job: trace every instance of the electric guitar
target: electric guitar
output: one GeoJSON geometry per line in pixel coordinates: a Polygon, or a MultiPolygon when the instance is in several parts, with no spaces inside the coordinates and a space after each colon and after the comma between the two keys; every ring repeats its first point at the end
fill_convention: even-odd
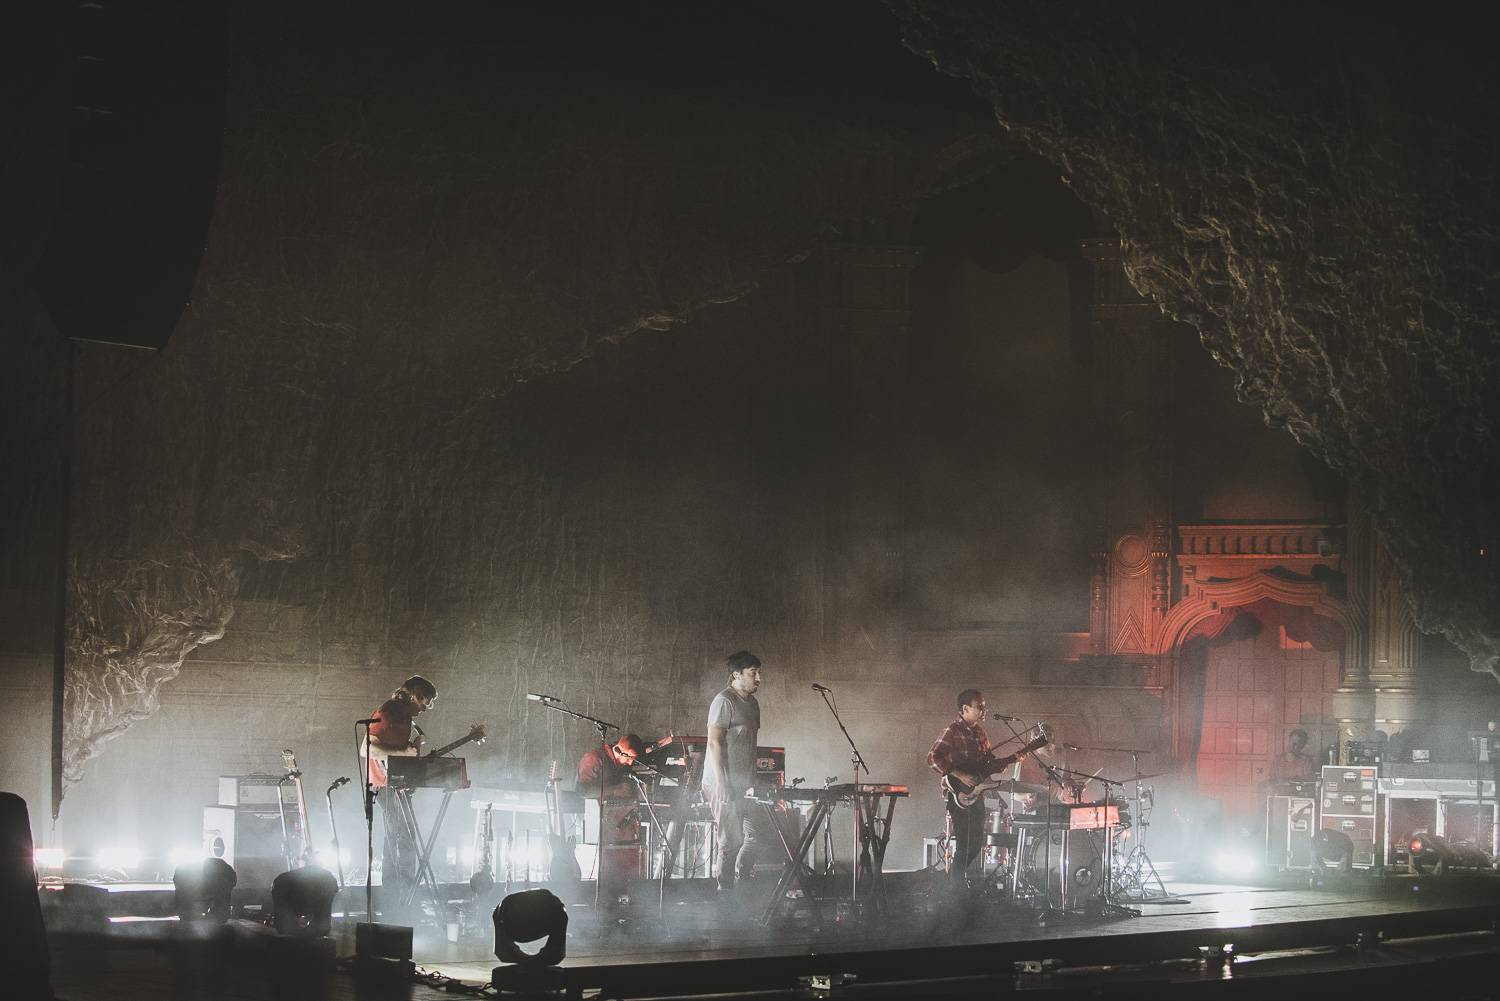
{"type": "Polygon", "coordinates": [[[469,742],[483,743],[486,738],[486,723],[480,722],[471,725],[469,731],[463,736],[434,750],[427,752],[421,756],[429,758],[442,756],[469,742]]]}
{"type": "Polygon", "coordinates": [[[546,801],[549,828],[548,833],[548,880],[553,881],[578,881],[582,879],[582,872],[571,843],[563,834],[563,823],[557,787],[557,776],[558,762],[554,760],[551,765],[546,791],[546,801]]]}
{"type": "MultiPolygon", "coordinates": [[[[299,857],[295,860],[299,866],[303,867],[313,864],[315,857],[311,841],[307,810],[301,778],[302,773],[298,767],[293,749],[287,748],[282,751],[283,763],[287,776],[293,783],[296,796],[298,821],[301,834],[302,851],[299,857]]],[[[289,849],[286,854],[290,857],[289,849]]]]}
{"type": "Polygon", "coordinates": [[[968,808],[979,802],[988,791],[997,788],[1007,777],[997,770],[1012,764],[1026,754],[1051,743],[1052,733],[1045,724],[1038,724],[1038,736],[1017,751],[1003,756],[993,756],[985,767],[991,773],[983,781],[971,786],[952,774],[944,775],[941,782],[948,796],[962,808],[968,808]]]}

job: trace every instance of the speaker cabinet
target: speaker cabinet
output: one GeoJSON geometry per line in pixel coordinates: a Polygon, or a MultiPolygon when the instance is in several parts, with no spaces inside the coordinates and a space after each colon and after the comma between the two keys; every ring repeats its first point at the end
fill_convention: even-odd
{"type": "MultiPolygon", "coordinates": [[[[279,811],[218,806],[204,807],[203,828],[203,844],[206,855],[222,859],[235,869],[238,878],[237,887],[269,887],[276,876],[289,868],[285,853],[288,849],[283,840],[282,815],[279,811]]],[[[286,813],[286,833],[293,845],[301,843],[295,811],[286,813]]]]}

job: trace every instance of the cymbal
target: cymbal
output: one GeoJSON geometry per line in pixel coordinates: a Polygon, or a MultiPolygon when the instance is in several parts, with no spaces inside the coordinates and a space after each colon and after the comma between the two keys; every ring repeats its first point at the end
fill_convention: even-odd
{"type": "Polygon", "coordinates": [[[1167,773],[1146,773],[1144,774],[1137,774],[1124,780],[1124,782],[1136,782],[1163,776],[1167,773]]]}
{"type": "Polygon", "coordinates": [[[1048,791],[1046,787],[1024,782],[1017,780],[1001,780],[992,790],[993,792],[1020,795],[1048,796],[1048,791]]]}

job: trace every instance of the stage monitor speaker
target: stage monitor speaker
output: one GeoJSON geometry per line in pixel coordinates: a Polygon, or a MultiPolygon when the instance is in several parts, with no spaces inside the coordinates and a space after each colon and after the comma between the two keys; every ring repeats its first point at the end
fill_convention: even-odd
{"type": "Polygon", "coordinates": [[[37,886],[32,839],[27,807],[23,798],[7,792],[0,792],[0,853],[4,854],[0,867],[0,962],[3,966],[8,996],[26,1001],[52,998],[49,957],[37,886]]]}
{"type": "MultiPolygon", "coordinates": [[[[222,859],[233,867],[238,877],[237,887],[267,888],[271,886],[276,876],[288,869],[282,835],[282,815],[274,810],[237,809],[230,807],[210,806],[204,808],[203,829],[203,843],[206,856],[222,859]]],[[[299,842],[295,811],[286,815],[287,832],[294,845],[299,842]]]]}
{"type": "Polygon", "coordinates": [[[227,5],[189,0],[140,0],[130,3],[71,3],[63,29],[71,73],[68,87],[48,104],[67,126],[66,147],[57,153],[57,199],[50,232],[35,273],[36,288],[59,331],[68,338],[159,349],[165,346],[191,293],[206,243],[218,187],[229,61],[227,5]]]}

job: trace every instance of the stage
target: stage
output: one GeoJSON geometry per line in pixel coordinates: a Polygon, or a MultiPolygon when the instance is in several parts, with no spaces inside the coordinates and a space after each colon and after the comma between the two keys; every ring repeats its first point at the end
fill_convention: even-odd
{"type": "MultiPolygon", "coordinates": [[[[1126,983],[1207,987],[1227,981],[1253,980],[1282,993],[1289,977],[1319,977],[1391,987],[1410,978],[1427,985],[1493,968],[1497,957],[1496,922],[1500,917],[1500,880],[1486,873],[1446,878],[1355,874],[1328,874],[1316,888],[1301,874],[1285,874],[1253,884],[1167,882],[1171,901],[1135,903],[1140,916],[1104,918],[1074,914],[1046,923],[992,895],[953,896],[935,873],[893,874],[886,914],[873,914],[831,899],[821,920],[804,909],[766,927],[758,919],[759,907],[718,903],[705,885],[677,885],[661,907],[642,883],[627,904],[599,912],[583,899],[569,903],[568,952],[557,984],[574,997],[693,997],[716,994],[806,996],[810,984],[830,984],[837,994],[915,997],[965,997],[1017,988],[1067,993],[1126,983]]],[[[107,932],[66,932],[52,935],[54,988],[72,1001],[158,997],[285,997],[289,990],[320,998],[374,996],[345,969],[295,980],[286,969],[298,956],[249,921],[235,921],[215,947],[185,941],[181,924],[166,918],[135,920],[114,914],[107,932]]],[[[392,986],[398,995],[423,999],[482,989],[496,965],[492,937],[479,935],[479,926],[440,929],[430,925],[418,929],[413,950],[419,979],[392,986]]],[[[170,909],[170,890],[134,887],[134,909],[170,909]]],[[[352,951],[352,920],[335,918],[335,947],[342,956],[352,951]]],[[[123,905],[126,890],[109,896],[123,905]]]]}

